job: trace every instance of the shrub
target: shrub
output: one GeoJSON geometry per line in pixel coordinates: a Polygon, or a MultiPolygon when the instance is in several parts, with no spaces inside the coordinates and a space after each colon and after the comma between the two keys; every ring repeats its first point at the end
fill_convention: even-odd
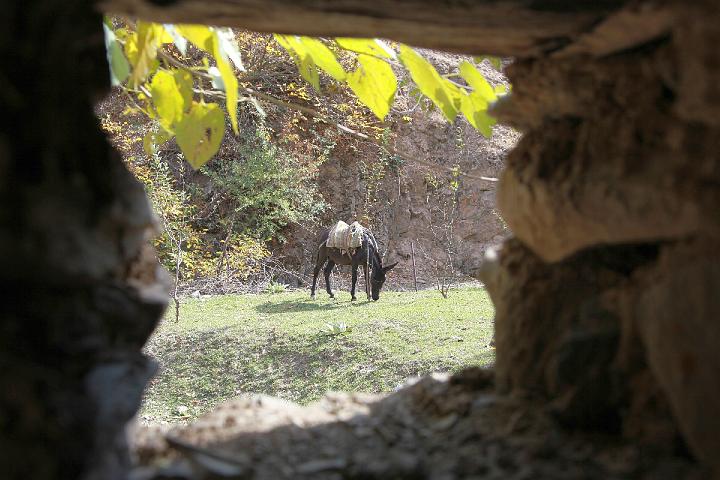
{"type": "Polygon", "coordinates": [[[260,127],[252,134],[248,135],[235,145],[233,155],[223,155],[202,170],[211,180],[214,188],[221,191],[232,210],[226,213],[225,221],[233,224],[236,231],[261,241],[277,240],[284,241],[282,229],[293,222],[313,221],[327,206],[314,181],[319,166],[324,160],[323,156],[311,158],[290,154],[277,145],[272,143],[266,131],[260,127]]]}

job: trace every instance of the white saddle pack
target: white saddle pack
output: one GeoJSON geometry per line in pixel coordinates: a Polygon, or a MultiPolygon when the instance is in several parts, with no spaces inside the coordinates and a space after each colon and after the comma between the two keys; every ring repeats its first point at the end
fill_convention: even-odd
{"type": "Polygon", "coordinates": [[[361,224],[356,221],[349,225],[343,221],[338,221],[330,230],[326,245],[329,248],[336,248],[340,249],[344,252],[353,250],[360,247],[362,244],[362,235],[365,229],[361,224]]]}

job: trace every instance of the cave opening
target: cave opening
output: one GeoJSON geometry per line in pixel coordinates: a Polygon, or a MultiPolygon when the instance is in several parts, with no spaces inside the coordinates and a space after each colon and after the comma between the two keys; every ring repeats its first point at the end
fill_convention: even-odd
{"type": "MultiPolygon", "coordinates": [[[[512,99],[497,108],[501,120],[525,132],[499,179],[498,206],[514,235],[476,269],[495,304],[497,359],[493,370],[474,369],[444,378],[426,378],[379,401],[348,395],[334,396],[315,410],[256,400],[234,406],[173,436],[171,450],[156,437],[148,438],[148,469],[133,471],[142,478],[210,478],[220,475],[239,478],[643,478],[708,478],[717,473],[718,430],[718,296],[718,113],[717,10],[710,1],[687,5],[611,2],[565,12],[556,1],[544,8],[515,2],[460,6],[419,3],[416,10],[397,9],[391,18],[371,6],[330,12],[300,4],[291,10],[265,7],[264,16],[243,2],[204,5],[202,11],[182,3],[159,7],[140,1],[109,1],[102,8],[163,21],[215,21],[259,30],[380,35],[428,47],[516,56],[519,60],[507,70],[514,87],[512,99]],[[598,435],[596,422],[612,413],[615,433],[598,435]]],[[[13,66],[2,69],[4,122],[0,144],[2,156],[2,276],[4,288],[16,301],[4,303],[0,354],[4,372],[1,466],[10,478],[126,478],[131,469],[124,427],[136,411],[151,369],[140,351],[166,304],[161,274],[145,240],[154,223],[143,191],[107,144],[92,111],[92,102],[108,87],[99,16],[87,2],[50,2],[30,16],[11,4],[0,23],[16,40],[0,44],[13,66]],[[54,126],[49,135],[41,134],[37,123],[54,126]]]]}

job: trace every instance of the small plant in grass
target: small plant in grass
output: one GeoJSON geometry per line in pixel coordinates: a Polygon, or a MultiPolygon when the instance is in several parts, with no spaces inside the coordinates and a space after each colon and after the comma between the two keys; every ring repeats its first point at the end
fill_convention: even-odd
{"type": "Polygon", "coordinates": [[[265,287],[264,292],[270,294],[276,294],[283,293],[287,291],[288,285],[280,283],[275,282],[271,282],[265,287]]]}
{"type": "Polygon", "coordinates": [[[346,335],[352,332],[352,327],[348,326],[346,323],[341,321],[336,323],[326,323],[322,331],[323,334],[327,336],[335,336],[346,335]]]}
{"type": "Polygon", "coordinates": [[[186,419],[191,417],[191,413],[189,407],[188,407],[184,405],[180,405],[176,406],[173,413],[175,417],[186,419]]]}

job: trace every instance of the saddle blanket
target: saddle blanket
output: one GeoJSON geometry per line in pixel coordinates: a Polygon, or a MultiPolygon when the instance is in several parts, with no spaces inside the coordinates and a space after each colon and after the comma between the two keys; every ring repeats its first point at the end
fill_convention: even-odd
{"type": "Polygon", "coordinates": [[[364,230],[364,227],[356,221],[349,225],[342,221],[338,221],[330,230],[326,246],[330,248],[338,248],[342,250],[348,250],[360,247],[362,244],[362,234],[364,230]]]}

